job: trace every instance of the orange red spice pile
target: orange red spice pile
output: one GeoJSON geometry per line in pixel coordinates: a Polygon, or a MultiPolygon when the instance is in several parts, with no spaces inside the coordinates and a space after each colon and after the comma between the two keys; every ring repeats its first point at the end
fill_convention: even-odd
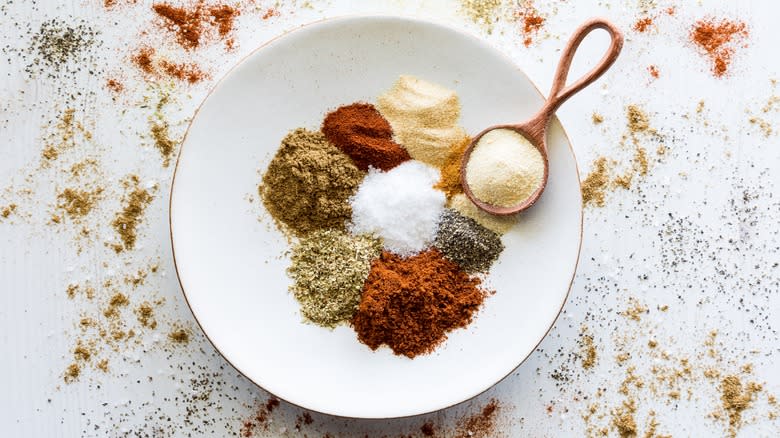
{"type": "Polygon", "coordinates": [[[749,34],[747,26],[744,22],[726,19],[705,18],[696,22],[690,31],[690,39],[695,44],[708,56],[712,64],[711,70],[716,77],[723,77],[727,72],[731,64],[736,48],[744,43],[749,34]]]}

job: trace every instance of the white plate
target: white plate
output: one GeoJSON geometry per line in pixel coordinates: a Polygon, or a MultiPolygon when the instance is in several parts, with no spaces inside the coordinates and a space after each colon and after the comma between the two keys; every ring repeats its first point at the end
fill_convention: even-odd
{"type": "Polygon", "coordinates": [[[397,17],[351,17],[324,21],[303,27],[272,41],[243,60],[213,89],[191,122],[177,165],[170,203],[171,234],[179,279],[191,309],[208,338],[232,365],[258,385],[285,400],[311,410],[348,417],[379,418],[407,416],[442,409],[475,396],[507,376],[534,350],[560,313],[574,275],[580,248],[582,211],[577,166],[566,135],[556,120],[550,132],[550,179],[543,197],[504,238],[506,248],[488,278],[494,291],[471,326],[454,332],[434,353],[412,359],[394,356],[387,347],[374,351],[358,342],[352,328],[342,326],[333,331],[302,323],[296,301],[288,292],[286,241],[268,220],[259,223],[257,216],[263,205],[257,201],[258,169],[264,170],[287,131],[300,126],[318,129],[326,110],[356,101],[372,101],[402,74],[411,74],[455,89],[462,100],[462,124],[472,135],[489,125],[522,121],[542,106],[543,98],[528,78],[500,53],[475,38],[440,25],[397,17]],[[253,205],[247,201],[248,194],[257,199],[253,205]]]}

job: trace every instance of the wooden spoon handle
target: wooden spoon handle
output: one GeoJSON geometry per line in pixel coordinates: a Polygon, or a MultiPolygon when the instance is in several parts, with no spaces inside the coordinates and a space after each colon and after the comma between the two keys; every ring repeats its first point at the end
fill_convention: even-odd
{"type": "Polygon", "coordinates": [[[605,19],[595,18],[585,23],[577,29],[565,49],[558,65],[549,97],[538,113],[529,120],[516,126],[521,130],[538,146],[543,147],[545,143],[547,125],[557,109],[569,98],[599,78],[616,60],[623,46],[623,37],[621,33],[615,26],[605,19]],[[611,43],[607,52],[596,66],[580,79],[564,89],[572,61],[579,46],[586,36],[595,29],[605,29],[611,37],[611,43]]]}
{"type": "Polygon", "coordinates": [[[599,78],[610,68],[617,58],[623,46],[623,37],[618,28],[605,19],[597,18],[590,20],[577,29],[566,47],[560,60],[556,71],[548,101],[545,107],[546,113],[551,117],[558,107],[575,94],[599,78]],[[612,41],[608,50],[596,66],[576,82],[564,88],[572,61],[578,48],[587,35],[595,29],[605,29],[609,34],[612,41]]]}

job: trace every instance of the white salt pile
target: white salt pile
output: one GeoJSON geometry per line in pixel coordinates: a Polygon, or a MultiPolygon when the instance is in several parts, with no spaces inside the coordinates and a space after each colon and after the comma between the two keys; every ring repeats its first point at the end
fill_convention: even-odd
{"type": "Polygon", "coordinates": [[[355,234],[366,234],[371,233],[383,239],[385,249],[404,257],[416,254],[429,247],[436,234],[438,222],[445,205],[445,195],[432,187],[440,179],[438,170],[418,161],[408,161],[386,172],[371,169],[350,201],[352,208],[352,219],[351,232],[355,234]]]}

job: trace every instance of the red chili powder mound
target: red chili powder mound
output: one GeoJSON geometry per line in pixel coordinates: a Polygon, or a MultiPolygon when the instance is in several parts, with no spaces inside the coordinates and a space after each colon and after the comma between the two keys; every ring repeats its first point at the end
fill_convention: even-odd
{"type": "Polygon", "coordinates": [[[633,29],[638,32],[643,33],[647,31],[653,24],[654,21],[653,18],[647,17],[646,18],[642,18],[638,20],[634,23],[633,29]]]}
{"type": "Polygon", "coordinates": [[[717,77],[721,77],[726,74],[732,61],[732,57],[736,51],[734,46],[745,40],[749,35],[747,27],[744,22],[734,21],[726,19],[718,20],[712,18],[708,18],[697,21],[692,28],[690,35],[691,41],[704,51],[710,59],[712,63],[712,72],[717,77]]]}
{"type": "Polygon", "coordinates": [[[189,7],[178,7],[165,3],[159,3],[152,6],[153,11],[165,20],[165,27],[170,31],[176,34],[177,42],[186,49],[198,48],[207,29],[203,26],[208,25],[216,27],[219,38],[225,38],[233,29],[235,18],[240,15],[240,11],[229,5],[220,4],[206,7],[202,0],[189,7]]]}
{"type": "Polygon", "coordinates": [[[326,115],[322,127],[322,132],[328,140],[353,159],[357,167],[365,171],[370,166],[386,171],[410,159],[408,152],[401,146],[392,140],[392,129],[389,123],[372,104],[358,102],[340,107],[326,115]]]}
{"type": "Polygon", "coordinates": [[[432,352],[436,346],[445,340],[449,331],[467,326],[485,298],[486,293],[479,288],[481,281],[464,273],[455,263],[445,259],[437,249],[432,249],[405,259],[386,251],[373,263],[364,287],[359,307],[352,320],[352,324],[361,342],[375,349],[386,343],[395,354],[412,358],[418,355],[432,352]]]}

